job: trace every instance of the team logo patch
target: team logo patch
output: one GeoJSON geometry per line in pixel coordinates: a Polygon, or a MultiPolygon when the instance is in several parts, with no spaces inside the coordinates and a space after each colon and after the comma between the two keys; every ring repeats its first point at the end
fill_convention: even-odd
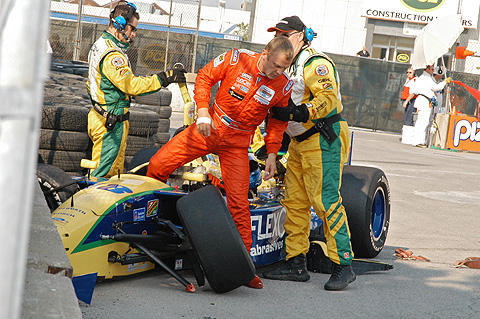
{"type": "Polygon", "coordinates": [[[125,64],[125,60],[121,57],[115,57],[112,61],[112,65],[116,67],[120,67],[124,65],[125,64]]]}
{"type": "Polygon", "coordinates": [[[253,78],[252,75],[246,73],[242,73],[241,77],[249,81],[252,81],[253,78]]]}
{"type": "Polygon", "coordinates": [[[221,55],[216,58],[215,57],[214,63],[214,67],[216,67],[222,63],[224,62],[225,57],[225,53],[221,55]]]}
{"type": "Polygon", "coordinates": [[[293,85],[293,81],[291,80],[290,79],[284,88],[284,93],[283,91],[284,95],[285,95],[290,91],[293,85]]]}
{"type": "Polygon", "coordinates": [[[149,217],[157,215],[158,207],[159,200],[158,199],[156,200],[152,200],[148,201],[147,208],[147,217],[149,217]]]}
{"type": "Polygon", "coordinates": [[[318,76],[324,76],[328,75],[329,72],[327,67],[324,65],[320,65],[316,67],[315,72],[318,76]]]}
{"type": "Polygon", "coordinates": [[[272,100],[275,93],[274,90],[264,85],[262,85],[257,91],[254,96],[254,99],[261,104],[265,105],[269,105],[269,104],[272,100]]]}
{"type": "Polygon", "coordinates": [[[145,221],[145,209],[143,206],[142,208],[136,209],[134,210],[133,215],[134,213],[133,220],[136,221],[145,221]]]}
{"type": "Polygon", "coordinates": [[[234,48],[231,60],[231,63],[232,65],[237,63],[239,58],[239,52],[236,48],[235,50],[234,48]]]}

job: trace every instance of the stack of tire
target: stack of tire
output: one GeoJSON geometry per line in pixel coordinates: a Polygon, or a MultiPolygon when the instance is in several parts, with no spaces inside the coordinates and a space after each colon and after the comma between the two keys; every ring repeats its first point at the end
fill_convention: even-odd
{"type": "MultiPolygon", "coordinates": [[[[70,175],[82,175],[86,173],[80,165],[81,159],[91,159],[91,142],[87,132],[88,113],[92,106],[86,90],[85,65],[80,63],[74,63],[68,64],[66,60],[64,69],[52,66],[50,77],[45,83],[44,102],[41,125],[38,162],[57,166],[70,175]],[[63,70],[67,72],[57,72],[63,70]]],[[[147,103],[140,104],[137,100],[130,109],[130,126],[125,157],[125,167],[128,167],[130,161],[139,150],[145,147],[160,147],[168,141],[170,124],[171,109],[170,105],[172,93],[165,88],[151,96],[137,97],[140,101],[147,103]]]]}
{"type": "Polygon", "coordinates": [[[172,98],[172,94],[167,88],[162,88],[161,90],[153,94],[142,96],[138,96],[134,97],[134,104],[132,104],[133,108],[152,111],[158,114],[159,118],[158,123],[158,128],[156,132],[153,137],[155,144],[154,146],[159,148],[160,147],[167,143],[170,138],[170,119],[172,112],[172,107],[170,106],[172,98]]]}
{"type": "Polygon", "coordinates": [[[154,147],[155,145],[154,137],[158,130],[159,121],[160,119],[158,114],[148,109],[133,106],[130,107],[129,132],[127,139],[127,144],[125,152],[125,163],[124,167],[127,168],[136,153],[140,150],[147,147],[154,147]]]}
{"type": "Polygon", "coordinates": [[[80,75],[69,73],[50,72],[50,78],[45,82],[44,103],[42,115],[39,145],[39,157],[37,161],[59,167],[70,175],[78,175],[83,173],[80,164],[81,159],[90,158],[88,152],[90,141],[87,132],[87,116],[90,108],[90,104],[86,89],[85,78],[80,75]]]}

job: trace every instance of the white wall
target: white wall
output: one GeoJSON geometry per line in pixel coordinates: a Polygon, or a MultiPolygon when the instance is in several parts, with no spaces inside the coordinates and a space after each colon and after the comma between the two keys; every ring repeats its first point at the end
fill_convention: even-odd
{"type": "Polygon", "coordinates": [[[317,33],[317,37],[312,41],[312,46],[322,51],[340,54],[354,55],[364,46],[366,37],[365,18],[360,17],[362,5],[362,0],[257,0],[257,4],[252,41],[256,43],[266,43],[274,36],[266,31],[270,27],[274,26],[279,20],[285,17],[295,15],[299,16],[306,25],[311,28],[317,33]]]}

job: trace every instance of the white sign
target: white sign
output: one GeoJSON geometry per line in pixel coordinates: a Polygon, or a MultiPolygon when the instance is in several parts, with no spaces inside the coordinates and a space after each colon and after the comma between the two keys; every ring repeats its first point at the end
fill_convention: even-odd
{"type": "Polygon", "coordinates": [[[404,25],[403,30],[403,34],[406,35],[412,35],[417,36],[422,30],[425,25],[416,23],[405,22],[404,25]]]}
{"type": "Polygon", "coordinates": [[[476,28],[478,20],[479,8],[479,4],[480,0],[476,0],[460,1],[460,9],[459,6],[459,0],[363,0],[361,16],[373,19],[377,19],[427,24],[440,17],[451,15],[457,13],[459,9],[462,15],[462,23],[465,28],[476,28]]]}

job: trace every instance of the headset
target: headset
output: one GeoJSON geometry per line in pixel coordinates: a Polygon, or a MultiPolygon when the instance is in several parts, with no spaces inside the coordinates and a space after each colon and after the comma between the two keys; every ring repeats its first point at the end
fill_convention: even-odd
{"type": "MultiPolygon", "coordinates": [[[[118,30],[122,32],[123,32],[126,26],[128,21],[130,20],[137,9],[135,5],[133,3],[124,1],[119,1],[115,7],[112,11],[110,15],[113,26],[118,30]],[[117,17],[113,18],[118,5],[123,2],[125,5],[129,6],[129,9],[127,13],[123,13],[117,17]]],[[[128,40],[128,38],[127,38],[124,33],[124,37],[128,40]]]]}
{"type": "Polygon", "coordinates": [[[305,27],[304,28],[304,42],[311,42],[317,35],[318,34],[314,32],[313,29],[305,27]]]}

